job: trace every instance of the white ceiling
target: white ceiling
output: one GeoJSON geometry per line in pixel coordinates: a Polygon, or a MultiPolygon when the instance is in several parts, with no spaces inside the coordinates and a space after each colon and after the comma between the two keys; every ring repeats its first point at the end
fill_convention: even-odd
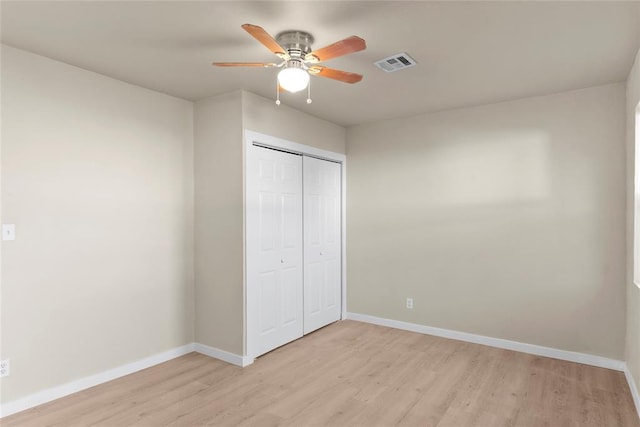
{"type": "Polygon", "coordinates": [[[317,77],[312,79],[312,104],[307,106],[305,94],[284,94],[283,102],[311,114],[345,126],[377,120],[558,92],[625,80],[640,44],[640,2],[404,2],[400,1],[310,2],[129,1],[19,2],[1,1],[1,36],[4,43],[141,86],[190,100],[196,100],[238,89],[244,89],[274,99],[276,69],[228,69],[211,67],[211,61],[271,61],[278,59],[239,27],[245,23],[260,25],[274,36],[282,30],[301,29],[315,35],[317,48],[352,35],[358,35],[367,41],[367,50],[324,63],[329,66],[363,74],[363,82],[353,85],[317,77]],[[418,66],[388,75],[374,67],[372,62],[399,52],[407,52],[418,61],[418,66]]]}

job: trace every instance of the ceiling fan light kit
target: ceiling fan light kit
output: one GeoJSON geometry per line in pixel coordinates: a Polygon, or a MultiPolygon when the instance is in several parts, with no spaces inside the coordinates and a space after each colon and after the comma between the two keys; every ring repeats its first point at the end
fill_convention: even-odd
{"type": "Polygon", "coordinates": [[[296,60],[289,60],[284,68],[278,73],[277,80],[280,86],[285,90],[292,93],[295,93],[307,88],[310,79],[309,74],[303,67],[302,61],[296,60]]]}
{"type": "Polygon", "coordinates": [[[334,69],[322,66],[317,63],[366,49],[366,42],[355,35],[315,51],[310,48],[315,39],[311,34],[301,31],[286,31],[279,33],[275,39],[261,27],[250,24],[245,24],[241,27],[283,61],[279,64],[271,63],[262,63],[214,62],[213,66],[228,67],[248,66],[253,67],[275,67],[282,68],[277,76],[276,93],[276,105],[280,105],[280,89],[293,93],[307,89],[307,104],[311,103],[310,88],[310,74],[332,79],[348,83],[355,83],[362,80],[362,75],[334,69]]]}

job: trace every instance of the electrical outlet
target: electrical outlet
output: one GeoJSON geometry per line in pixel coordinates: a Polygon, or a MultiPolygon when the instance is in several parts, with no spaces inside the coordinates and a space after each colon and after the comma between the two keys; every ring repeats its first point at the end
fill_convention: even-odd
{"type": "Polygon", "coordinates": [[[2,240],[4,241],[8,241],[15,240],[15,224],[2,224],[2,240]]]}
{"type": "Polygon", "coordinates": [[[9,359],[5,360],[0,361],[0,377],[2,377],[9,376],[10,372],[10,363],[9,359]]]}
{"type": "Polygon", "coordinates": [[[406,308],[409,309],[413,309],[413,298],[406,298],[406,308]]]}

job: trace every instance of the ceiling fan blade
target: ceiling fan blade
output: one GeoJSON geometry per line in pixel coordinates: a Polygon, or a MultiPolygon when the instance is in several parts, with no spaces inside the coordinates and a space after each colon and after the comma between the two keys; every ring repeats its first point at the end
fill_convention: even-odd
{"type": "Polygon", "coordinates": [[[283,48],[277,42],[270,34],[265,31],[262,27],[250,24],[243,24],[241,27],[272,52],[278,56],[282,58],[288,56],[287,51],[283,48]]]}
{"type": "Polygon", "coordinates": [[[320,49],[311,52],[305,56],[305,60],[311,62],[320,62],[363,50],[366,48],[366,43],[364,39],[356,36],[352,36],[343,40],[342,40],[320,49]]]}
{"type": "Polygon", "coordinates": [[[362,80],[363,76],[359,74],[339,70],[322,66],[317,65],[309,68],[309,73],[336,80],[351,84],[356,83],[362,80]]]}
{"type": "Polygon", "coordinates": [[[255,63],[235,62],[216,62],[212,63],[213,66],[224,67],[273,67],[278,65],[274,63],[255,63]]]}

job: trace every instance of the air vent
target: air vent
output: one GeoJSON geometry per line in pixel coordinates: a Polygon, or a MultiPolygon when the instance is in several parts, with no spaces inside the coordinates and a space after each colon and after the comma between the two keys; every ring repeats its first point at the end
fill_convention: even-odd
{"type": "Polygon", "coordinates": [[[406,53],[399,53],[378,61],[373,64],[385,72],[393,72],[408,68],[417,65],[416,61],[412,58],[406,53]]]}

